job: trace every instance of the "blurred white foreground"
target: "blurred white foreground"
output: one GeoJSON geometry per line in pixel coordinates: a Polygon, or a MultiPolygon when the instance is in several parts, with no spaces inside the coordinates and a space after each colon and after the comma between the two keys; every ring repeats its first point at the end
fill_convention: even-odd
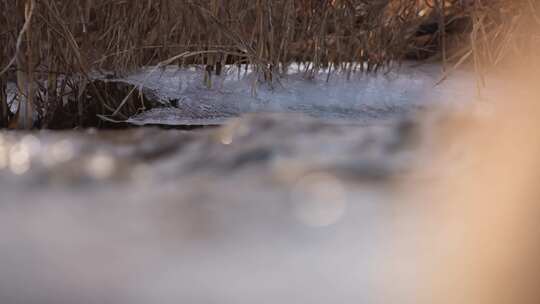
{"type": "MultiPolygon", "coordinates": [[[[0,132],[0,303],[49,304],[72,303],[99,304],[194,303],[295,303],[423,303],[429,295],[433,252],[443,250],[446,242],[435,241],[430,231],[437,219],[429,216],[435,202],[419,201],[403,183],[417,168],[430,169],[412,180],[415,189],[430,189],[438,184],[444,172],[431,165],[432,139],[429,127],[416,123],[417,109],[446,103],[460,107],[476,98],[474,77],[462,71],[438,88],[439,67],[431,66],[357,80],[305,81],[294,75],[283,81],[284,88],[261,88],[252,96],[249,77],[237,81],[232,78],[216,79],[212,89],[204,88],[193,72],[164,71],[160,76],[132,76],[128,81],[150,88],[165,101],[178,98],[178,109],[164,108],[130,119],[135,124],[213,124],[245,112],[260,112],[230,120],[223,127],[189,131],[146,128],[120,131],[0,132]]],[[[448,161],[459,159],[459,153],[447,154],[448,161]]]]}

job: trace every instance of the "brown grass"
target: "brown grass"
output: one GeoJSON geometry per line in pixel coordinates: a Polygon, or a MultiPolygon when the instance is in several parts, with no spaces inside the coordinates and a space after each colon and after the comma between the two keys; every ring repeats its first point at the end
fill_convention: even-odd
{"type": "MultiPolygon", "coordinates": [[[[19,81],[19,99],[30,105],[26,110],[36,112],[45,126],[68,93],[72,102],[78,103],[76,115],[84,115],[85,102],[81,95],[87,89],[93,90],[103,113],[114,113],[119,101],[104,95],[89,79],[88,73],[98,71],[110,71],[121,74],[137,67],[165,62],[181,65],[196,64],[206,65],[208,74],[224,63],[251,65],[268,80],[285,73],[291,62],[305,62],[307,67],[304,74],[308,77],[322,68],[344,73],[375,72],[404,58],[415,47],[417,30],[420,25],[436,21],[445,34],[445,25],[458,15],[475,19],[475,26],[472,30],[475,62],[483,67],[485,58],[500,60],[506,49],[499,50],[495,55],[489,45],[506,34],[515,32],[516,28],[493,30],[500,22],[491,18],[495,14],[480,4],[484,1],[430,0],[213,0],[76,0],[72,1],[50,0],[0,0],[0,44],[5,46],[0,52],[0,85],[10,78],[19,81]]],[[[472,53],[468,52],[452,56],[442,51],[443,62],[463,58],[470,59],[472,53]]],[[[433,35],[438,42],[437,50],[446,50],[446,35],[433,35]]],[[[5,124],[10,114],[0,111],[0,124],[5,124]]],[[[5,105],[5,96],[0,89],[0,104],[5,105]]]]}

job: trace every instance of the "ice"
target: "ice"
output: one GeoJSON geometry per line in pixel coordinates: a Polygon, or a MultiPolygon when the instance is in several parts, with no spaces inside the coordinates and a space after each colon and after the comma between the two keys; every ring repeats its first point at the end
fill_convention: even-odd
{"type": "MultiPolygon", "coordinates": [[[[193,69],[180,69],[176,67],[156,68],[148,67],[121,80],[152,91],[163,102],[174,106],[154,109],[130,118],[128,122],[139,125],[152,124],[183,125],[192,125],[221,124],[229,118],[247,113],[300,113],[334,123],[352,123],[367,124],[400,118],[432,106],[455,107],[478,100],[477,80],[474,73],[462,70],[452,72],[446,80],[439,84],[443,74],[441,65],[430,65],[414,66],[410,63],[406,63],[401,68],[376,75],[353,74],[349,79],[345,73],[335,73],[328,78],[328,71],[321,71],[312,78],[308,78],[294,67],[289,74],[270,84],[260,82],[255,73],[231,67],[226,68],[223,76],[213,76],[210,86],[204,79],[204,72],[193,69]]],[[[491,98],[496,93],[491,90],[491,95],[483,98],[491,98]]]]}
{"type": "Polygon", "coordinates": [[[17,111],[18,104],[15,101],[17,88],[15,83],[8,82],[7,84],[6,91],[8,104],[10,108],[10,109],[13,113],[17,111]]]}

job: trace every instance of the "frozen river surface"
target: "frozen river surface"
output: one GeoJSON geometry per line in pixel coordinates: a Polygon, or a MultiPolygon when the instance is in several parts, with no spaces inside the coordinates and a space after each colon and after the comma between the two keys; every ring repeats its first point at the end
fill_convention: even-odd
{"type": "MultiPolygon", "coordinates": [[[[260,88],[255,96],[248,76],[215,79],[212,90],[202,86],[196,72],[166,70],[149,76],[148,71],[130,76],[126,81],[147,87],[166,104],[173,100],[174,107],[159,108],[130,119],[133,124],[222,125],[189,131],[149,127],[116,131],[0,132],[0,304],[98,303],[102,304],[191,303],[417,303],[430,271],[424,268],[421,230],[411,213],[401,181],[428,159],[424,146],[430,144],[429,134],[415,117],[436,108],[459,107],[476,99],[475,77],[464,72],[435,88],[440,67],[428,66],[360,80],[301,80],[298,74],[282,80],[282,87],[260,88]]],[[[418,180],[418,186],[428,187],[434,180],[418,180]]]]}
{"type": "Polygon", "coordinates": [[[148,68],[117,81],[127,82],[141,88],[154,99],[160,100],[166,107],[150,110],[127,120],[136,125],[160,124],[175,125],[196,125],[221,124],[231,117],[235,117],[246,113],[299,113],[334,123],[368,124],[394,120],[434,105],[441,106],[460,106],[478,98],[476,89],[477,81],[472,73],[457,71],[442,84],[437,85],[441,79],[441,67],[436,65],[413,66],[406,63],[401,69],[378,75],[354,74],[350,76],[322,71],[307,78],[301,67],[291,68],[289,75],[272,85],[257,84],[258,78],[252,73],[230,67],[222,76],[213,76],[211,81],[205,80],[204,73],[195,69],[182,70],[172,67],[156,69],[148,68]]]}

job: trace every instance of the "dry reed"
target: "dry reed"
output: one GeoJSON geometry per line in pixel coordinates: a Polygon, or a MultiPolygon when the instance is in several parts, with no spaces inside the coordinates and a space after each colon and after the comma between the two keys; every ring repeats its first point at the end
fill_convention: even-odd
{"type": "MultiPolygon", "coordinates": [[[[71,1],[49,0],[0,0],[0,43],[5,46],[0,54],[0,125],[5,125],[11,113],[5,111],[7,101],[3,88],[8,79],[19,82],[19,99],[29,105],[22,114],[28,116],[37,113],[39,122],[46,127],[58,117],[58,112],[67,102],[76,103],[74,116],[84,116],[88,106],[83,93],[90,90],[98,101],[100,113],[129,115],[116,110],[119,100],[114,100],[98,89],[87,75],[96,72],[110,72],[121,74],[137,67],[157,64],[164,61],[180,65],[197,64],[205,65],[207,73],[218,72],[223,64],[249,64],[267,80],[283,75],[292,62],[305,63],[307,77],[325,67],[332,72],[375,72],[405,58],[416,45],[417,33],[420,26],[438,21],[439,30],[434,32],[442,49],[446,49],[445,25],[457,16],[469,14],[481,28],[473,28],[472,33],[477,35],[486,31],[485,19],[477,16],[484,13],[477,0],[472,6],[461,0],[168,0],[77,0],[71,1]]],[[[475,37],[475,57],[493,57],[482,44],[484,38],[475,37]]],[[[27,116],[23,124],[17,127],[30,127],[27,116]]],[[[443,52],[443,59],[450,55],[443,52]]]]}

